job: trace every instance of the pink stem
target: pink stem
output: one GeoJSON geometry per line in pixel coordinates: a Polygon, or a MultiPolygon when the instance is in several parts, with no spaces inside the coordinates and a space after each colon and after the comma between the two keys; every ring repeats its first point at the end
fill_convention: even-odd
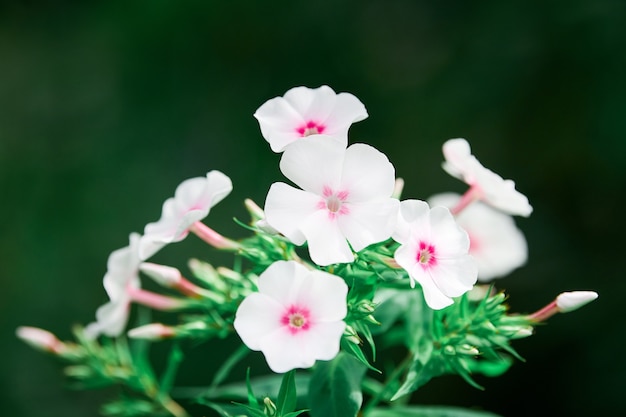
{"type": "Polygon", "coordinates": [[[529,319],[538,322],[544,321],[559,312],[556,302],[556,299],[544,307],[528,316],[529,319]]]}
{"type": "Polygon", "coordinates": [[[480,198],[480,191],[476,186],[472,185],[463,195],[455,207],[450,210],[453,215],[457,215],[464,209],[472,203],[480,198]]]}
{"type": "Polygon", "coordinates": [[[201,239],[210,245],[215,247],[219,249],[239,249],[240,245],[236,242],[224,237],[207,226],[203,222],[197,221],[188,229],[201,239]]]}
{"type": "Polygon", "coordinates": [[[166,296],[155,293],[137,288],[130,288],[128,291],[132,300],[140,304],[159,310],[177,310],[185,306],[185,301],[171,297],[166,296]]]}

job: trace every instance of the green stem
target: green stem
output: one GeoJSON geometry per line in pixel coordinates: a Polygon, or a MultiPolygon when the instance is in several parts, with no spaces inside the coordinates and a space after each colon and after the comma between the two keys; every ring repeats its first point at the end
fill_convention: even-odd
{"type": "Polygon", "coordinates": [[[373,396],[363,409],[359,415],[365,417],[382,401],[386,399],[385,398],[390,386],[398,380],[406,370],[413,360],[413,356],[410,351],[405,358],[394,370],[387,379],[383,385],[381,389],[377,394],[373,396]]]}

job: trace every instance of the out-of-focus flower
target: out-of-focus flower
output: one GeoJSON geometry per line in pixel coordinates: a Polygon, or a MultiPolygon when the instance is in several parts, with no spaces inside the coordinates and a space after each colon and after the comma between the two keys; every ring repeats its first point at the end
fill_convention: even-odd
{"type": "Polygon", "coordinates": [[[303,137],[319,134],[329,135],[339,138],[346,146],[349,127],[354,123],[365,119],[368,115],[364,105],[353,95],[349,93],[341,93],[337,94],[329,87],[325,85],[315,89],[304,87],[295,87],[286,92],[284,96],[271,99],[258,108],[254,114],[259,123],[262,135],[270,145],[272,151],[279,153],[283,151],[285,147],[303,137]]]}
{"type": "MultiPolygon", "coordinates": [[[[523,234],[517,227],[514,220],[511,216],[478,201],[462,210],[456,217],[457,223],[468,233],[470,241],[469,254],[473,256],[477,263],[478,269],[478,281],[485,282],[507,275],[512,271],[526,263],[528,256],[527,242],[523,234]]],[[[461,196],[454,193],[443,193],[432,196],[428,201],[430,207],[444,206],[450,209],[454,207],[459,203],[461,196]]]]}
{"type": "Polygon", "coordinates": [[[103,284],[109,297],[110,301],[99,307],[96,312],[96,321],[85,327],[85,335],[89,338],[94,338],[102,334],[113,337],[119,336],[123,331],[127,323],[130,311],[130,306],[133,301],[161,310],[171,310],[180,308],[184,303],[183,301],[142,290],[139,275],[139,267],[141,262],[139,255],[140,234],[131,233],[129,239],[129,246],[113,251],[110,255],[107,262],[107,271],[103,279],[103,284]]]}
{"type": "Polygon", "coordinates": [[[21,326],[17,328],[16,333],[17,337],[38,350],[55,354],[64,354],[68,349],[65,343],[61,342],[55,335],[48,331],[40,328],[27,326],[21,326]]]}
{"type": "Polygon", "coordinates": [[[176,335],[175,329],[169,326],[164,325],[160,323],[151,323],[149,324],[134,328],[128,331],[128,335],[130,338],[152,340],[160,340],[172,337],[176,335]]]}
{"type": "Polygon", "coordinates": [[[284,183],[273,183],[269,191],[265,203],[266,219],[269,225],[284,235],[297,245],[307,242],[311,259],[318,265],[352,262],[354,258],[352,250],[359,251],[371,244],[386,240],[391,236],[397,217],[399,200],[392,198],[395,181],[394,168],[385,155],[369,145],[353,144],[346,149],[342,143],[322,134],[293,143],[285,150],[279,164],[283,174],[302,189],[298,189],[284,183]]]}
{"type": "Polygon", "coordinates": [[[457,297],[472,289],[477,279],[477,267],[474,259],[468,254],[470,243],[467,233],[458,226],[449,210],[441,206],[430,209],[426,202],[418,200],[406,200],[401,203],[399,220],[393,238],[402,245],[396,251],[394,257],[397,263],[408,272],[413,287],[417,281],[421,286],[427,303],[432,309],[441,309],[453,303],[452,297],[457,297]]]}
{"type": "Polygon", "coordinates": [[[338,355],[340,340],[346,325],[343,320],[347,313],[346,299],[348,288],[341,278],[319,270],[311,270],[294,261],[277,261],[269,266],[259,277],[258,284],[259,291],[248,295],[239,306],[234,323],[235,329],[245,344],[251,349],[263,353],[269,366],[274,372],[283,373],[296,368],[309,368],[318,360],[329,360],[338,355]]]}
{"type": "Polygon", "coordinates": [[[451,210],[455,214],[474,201],[480,200],[498,209],[510,214],[528,217],[532,212],[532,207],[529,203],[527,197],[515,189],[515,183],[511,180],[505,180],[497,174],[483,166],[471,152],[470,144],[463,137],[446,141],[443,146],[445,161],[442,166],[447,173],[467,183],[471,187],[457,206],[451,210]]]}
{"type": "MultiPolygon", "coordinates": [[[[231,179],[219,171],[214,170],[207,173],[205,177],[197,177],[188,179],[179,184],[175,191],[175,195],[164,202],[160,219],[156,222],[145,225],[144,234],[140,241],[139,253],[141,260],[146,260],[169,243],[181,241],[187,236],[192,226],[207,216],[211,208],[227,196],[232,190],[231,179]]],[[[200,230],[204,230],[203,225],[199,225],[200,230]]]]}

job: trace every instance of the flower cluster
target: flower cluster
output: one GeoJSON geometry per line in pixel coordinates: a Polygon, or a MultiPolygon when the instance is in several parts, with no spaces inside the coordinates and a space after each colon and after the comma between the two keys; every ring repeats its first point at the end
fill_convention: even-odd
{"type": "Polygon", "coordinates": [[[21,326],[16,335],[31,345],[70,362],[65,373],[93,387],[112,383],[128,386],[136,395],[110,404],[103,409],[106,415],[159,415],[188,416],[188,412],[170,397],[174,369],[182,356],[176,343],[161,381],[147,365],[145,349],[128,349],[126,336],[132,342],[189,339],[199,342],[236,334],[240,346],[215,374],[210,386],[192,399],[224,416],[238,415],[294,417],[304,411],[296,406],[300,397],[305,396],[312,416],[391,416],[380,403],[393,401],[412,392],[436,376],[455,372],[475,387],[474,374],[495,376],[507,370],[518,353],[510,346],[513,340],[532,335],[534,325],[559,312],[570,312],[598,297],[594,291],[565,292],[533,314],[509,314],[505,295],[491,282],[523,266],[527,260],[527,243],[513,216],[529,216],[533,208],[512,180],[504,179],[479,163],[466,139],[450,139],[443,144],[443,170],[469,185],[464,195],[445,192],[426,199],[401,199],[404,180],[396,177],[395,168],[384,153],[367,144],[349,142],[349,126],[368,117],[364,104],[350,93],[337,93],[327,86],[316,88],[296,87],[260,106],[254,115],[271,150],[280,155],[280,170],[288,181],[271,184],[262,208],[248,198],[245,203],[251,218],[248,224],[236,220],[253,234],[239,241],[225,237],[203,222],[212,208],[232,191],[231,179],[217,170],[182,182],[164,203],[160,219],[145,226],[142,233],[130,233],[128,245],[111,253],[103,281],[108,300],[96,311],[96,321],[75,330],[77,342],[63,342],[45,330],[21,326]],[[279,377],[278,398],[257,401],[249,375],[244,385],[248,404],[223,403],[240,398],[224,385],[226,377],[250,350],[262,352],[269,369],[279,377]],[[236,260],[231,268],[215,266],[193,257],[187,265],[192,274],[189,279],[176,267],[149,262],[157,252],[191,234],[195,235],[216,250],[231,252],[236,260]],[[369,384],[368,402],[363,406],[362,382],[367,372],[379,373],[380,350],[400,347],[407,351],[407,359],[396,364],[393,357],[382,358],[383,365],[396,367],[383,383],[369,384]],[[135,326],[129,326],[135,306],[172,313],[174,322],[151,322],[138,313],[135,326]],[[295,369],[307,370],[305,392],[296,393],[295,369]],[[147,277],[167,290],[163,293],[146,290],[141,283],[147,277]]]}

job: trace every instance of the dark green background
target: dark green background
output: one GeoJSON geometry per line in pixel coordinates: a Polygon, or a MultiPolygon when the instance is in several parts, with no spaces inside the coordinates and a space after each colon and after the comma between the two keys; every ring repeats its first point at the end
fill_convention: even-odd
{"type": "MultiPolygon", "coordinates": [[[[271,183],[282,179],[277,159],[260,135],[253,113],[262,102],[300,84],[315,88],[323,84],[357,95],[365,104],[371,117],[351,127],[350,140],[370,143],[388,156],[407,183],[405,197],[426,199],[435,192],[464,190],[462,184],[441,171],[441,145],[447,138],[466,137],[483,164],[516,183],[536,209],[530,218],[517,220],[529,243],[529,263],[497,284],[508,291],[513,312],[532,312],[564,290],[591,289],[600,293],[599,299],[585,309],[552,319],[533,336],[514,345],[527,360],[497,379],[479,379],[486,391],[475,390],[456,377],[440,378],[413,396],[416,403],[478,406],[509,417],[535,415],[580,416],[626,414],[624,402],[624,258],[626,165],[626,2],[614,0],[512,1],[272,1],[148,0],[144,1],[62,2],[13,1],[0,4],[0,357],[0,414],[20,417],[92,416],[109,393],[67,391],[57,362],[26,347],[13,336],[18,325],[42,326],[68,339],[72,323],[88,323],[105,297],[101,282],[109,252],[127,244],[128,234],[159,218],[161,204],[182,180],[217,168],[232,177],[235,189],[206,221],[222,232],[236,237],[245,235],[230,219],[246,217],[241,201],[249,196],[261,204],[271,183]]],[[[207,383],[210,365],[225,358],[223,345],[198,347],[181,375],[182,383],[207,383]]],[[[193,237],[159,254],[159,261],[183,267],[188,256],[212,257],[193,237]]]]}

